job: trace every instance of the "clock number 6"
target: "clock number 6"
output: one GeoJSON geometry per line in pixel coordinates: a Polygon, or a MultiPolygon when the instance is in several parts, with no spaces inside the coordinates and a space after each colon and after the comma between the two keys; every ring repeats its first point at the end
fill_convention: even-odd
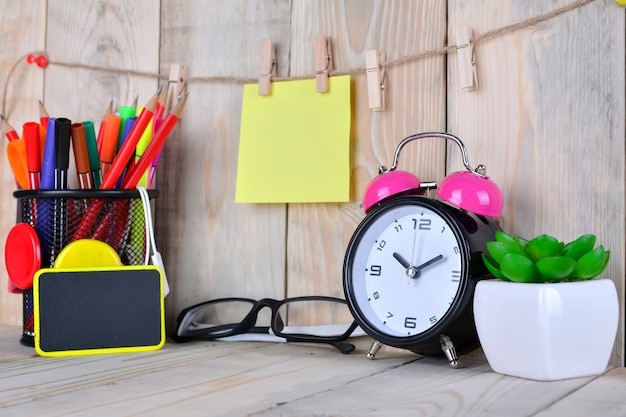
{"type": "Polygon", "coordinates": [[[404,327],[407,328],[413,329],[416,328],[416,322],[417,318],[413,317],[406,317],[405,320],[404,327]]]}

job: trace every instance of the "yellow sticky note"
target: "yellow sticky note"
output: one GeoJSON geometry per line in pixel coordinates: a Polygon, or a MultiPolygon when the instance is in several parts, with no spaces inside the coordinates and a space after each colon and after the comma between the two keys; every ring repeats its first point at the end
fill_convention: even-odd
{"type": "Polygon", "coordinates": [[[349,202],[350,186],[350,76],[345,76],[329,77],[329,92],[317,94],[315,79],[279,82],[272,82],[270,96],[259,96],[257,84],[244,85],[235,202],[263,203],[349,202]]]}

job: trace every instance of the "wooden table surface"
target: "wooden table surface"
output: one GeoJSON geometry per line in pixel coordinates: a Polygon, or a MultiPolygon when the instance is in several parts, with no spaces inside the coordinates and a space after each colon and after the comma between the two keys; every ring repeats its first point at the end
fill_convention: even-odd
{"type": "Polygon", "coordinates": [[[374,361],[363,356],[370,342],[365,337],[357,341],[357,351],[344,356],[332,347],[296,344],[248,342],[197,342],[182,344],[168,342],[162,349],[152,352],[55,358],[39,357],[33,349],[19,344],[20,328],[0,326],[0,414],[8,416],[219,416],[384,416],[551,416],[626,416],[626,368],[609,369],[603,376],[551,382],[538,382],[494,373],[480,353],[462,356],[463,369],[451,369],[443,359],[421,357],[412,353],[390,349],[381,350],[374,361]]]}

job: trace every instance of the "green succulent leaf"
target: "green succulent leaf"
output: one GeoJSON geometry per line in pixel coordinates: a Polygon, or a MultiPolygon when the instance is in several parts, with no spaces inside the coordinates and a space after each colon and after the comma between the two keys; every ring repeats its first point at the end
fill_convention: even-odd
{"type": "Polygon", "coordinates": [[[545,281],[553,282],[557,282],[570,277],[576,266],[576,261],[568,257],[560,256],[548,256],[537,261],[536,266],[539,271],[543,276],[545,281]]]}
{"type": "Polygon", "coordinates": [[[482,258],[486,267],[491,274],[495,277],[502,280],[507,281],[511,281],[499,270],[500,266],[494,259],[490,257],[485,254],[482,254],[482,258]]]}
{"type": "Polygon", "coordinates": [[[525,250],[526,247],[529,241],[521,237],[515,237],[516,242],[517,241],[521,248],[525,250]]]}
{"type": "Polygon", "coordinates": [[[486,244],[488,250],[491,256],[496,262],[500,263],[503,256],[507,254],[512,253],[520,254],[525,256],[525,252],[521,249],[519,245],[513,244],[507,242],[491,241],[486,244]]]}
{"type": "Polygon", "coordinates": [[[510,235],[505,232],[501,231],[495,231],[494,237],[496,242],[506,243],[511,245],[517,248],[519,253],[523,253],[524,246],[526,242],[522,239],[510,235]]]}
{"type": "Polygon", "coordinates": [[[563,248],[563,253],[564,255],[577,261],[584,255],[592,251],[596,242],[596,236],[592,234],[586,234],[581,236],[575,240],[569,243],[563,248]]]}
{"type": "Polygon", "coordinates": [[[597,248],[581,256],[576,263],[573,275],[574,278],[585,279],[590,279],[602,273],[607,266],[610,253],[604,250],[603,246],[598,246],[597,248]]]}
{"type": "Polygon", "coordinates": [[[512,281],[519,282],[541,282],[540,276],[534,262],[528,258],[526,256],[514,253],[508,253],[502,257],[502,261],[500,263],[500,270],[503,275],[512,281]]]}
{"type": "Polygon", "coordinates": [[[529,257],[536,262],[543,258],[556,256],[561,251],[563,244],[558,239],[546,234],[541,234],[529,241],[525,248],[525,250],[529,257]]]}
{"type": "Polygon", "coordinates": [[[607,266],[610,258],[610,251],[606,251],[601,245],[595,250],[596,236],[592,234],[583,235],[566,245],[550,235],[544,234],[539,235],[529,241],[517,236],[510,235],[500,230],[494,233],[495,241],[487,243],[487,249],[489,253],[481,254],[486,268],[498,279],[519,282],[558,282],[570,279],[590,279],[602,273],[607,266]]]}
{"type": "Polygon", "coordinates": [[[610,258],[610,250],[605,250],[604,255],[604,262],[600,272],[601,273],[605,270],[608,264],[608,262],[610,258]]]}

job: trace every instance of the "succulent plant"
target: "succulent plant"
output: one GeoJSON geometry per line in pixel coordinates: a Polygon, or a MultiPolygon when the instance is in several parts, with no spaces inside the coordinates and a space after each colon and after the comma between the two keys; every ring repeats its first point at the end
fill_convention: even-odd
{"type": "Polygon", "coordinates": [[[554,237],[546,234],[539,235],[529,241],[519,237],[510,235],[499,230],[495,234],[495,240],[487,243],[488,254],[482,254],[483,260],[488,270],[497,278],[507,281],[530,283],[547,282],[555,282],[592,279],[603,272],[607,265],[610,257],[610,251],[604,249],[601,245],[594,248],[596,241],[596,236],[592,234],[586,234],[569,243],[565,244],[554,237]]]}

